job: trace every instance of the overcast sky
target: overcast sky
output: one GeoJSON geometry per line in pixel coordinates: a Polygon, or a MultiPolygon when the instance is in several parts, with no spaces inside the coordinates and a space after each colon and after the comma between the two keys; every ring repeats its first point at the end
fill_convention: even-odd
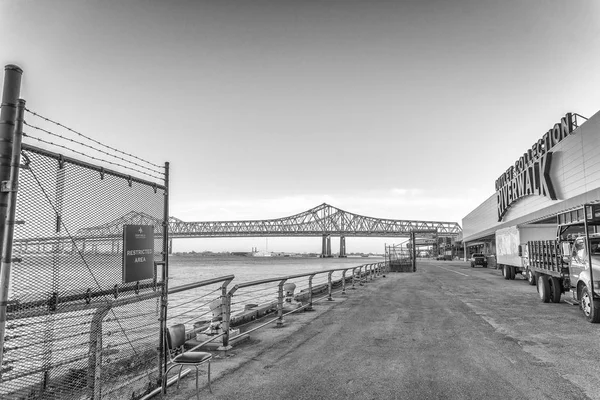
{"type": "MultiPolygon", "coordinates": [[[[24,68],[22,94],[29,108],[114,147],[159,164],[171,162],[171,215],[187,221],[270,219],[299,213],[325,202],[351,212],[369,216],[409,220],[461,221],[463,217],[494,193],[494,180],[568,111],[589,117],[600,110],[600,1],[466,1],[284,1],[100,1],[0,0],[0,61],[24,68]]],[[[264,239],[228,240],[176,242],[175,250],[250,250],[251,246],[265,247],[264,239]]],[[[269,251],[320,251],[320,238],[306,239],[269,239],[269,251]]],[[[396,242],[390,238],[378,240],[349,239],[348,251],[383,251],[380,242],[396,242]]]]}

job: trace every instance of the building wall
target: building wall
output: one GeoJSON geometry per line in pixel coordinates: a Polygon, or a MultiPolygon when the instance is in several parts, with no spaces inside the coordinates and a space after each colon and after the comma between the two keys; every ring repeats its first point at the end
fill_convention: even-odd
{"type": "MultiPolygon", "coordinates": [[[[495,193],[462,219],[463,233],[463,241],[468,242],[486,236],[503,227],[535,221],[555,214],[560,211],[575,207],[587,202],[600,201],[600,112],[598,112],[566,138],[551,149],[553,153],[550,169],[550,178],[556,193],[557,200],[552,200],[548,197],[535,195],[524,197],[511,206],[501,222],[497,222],[497,199],[495,193]]],[[[517,160],[507,160],[506,168],[508,167],[517,160]]],[[[490,187],[494,188],[494,182],[490,182],[490,187]]],[[[499,175],[504,171],[499,171],[499,175]]]]}

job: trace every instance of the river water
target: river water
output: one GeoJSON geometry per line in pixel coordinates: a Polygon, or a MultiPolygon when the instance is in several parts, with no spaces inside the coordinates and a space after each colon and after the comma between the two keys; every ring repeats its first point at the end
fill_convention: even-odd
{"type": "MultiPolygon", "coordinates": [[[[236,276],[228,286],[228,292],[237,284],[261,280],[343,268],[351,268],[383,261],[383,257],[320,258],[314,257],[262,257],[244,256],[187,254],[169,256],[169,290],[179,286],[230,275],[236,276]]],[[[181,323],[189,325],[195,320],[210,318],[210,302],[215,300],[221,295],[219,283],[208,286],[176,293],[169,295],[169,317],[168,324],[181,323]]],[[[278,282],[254,286],[236,291],[231,304],[232,313],[240,312],[246,304],[261,304],[276,300],[278,282]]],[[[308,277],[288,280],[297,285],[295,293],[307,289],[308,277]]],[[[314,286],[326,284],[328,280],[328,273],[322,273],[315,276],[312,282],[314,286]]],[[[339,270],[332,276],[332,280],[342,278],[339,270]]],[[[346,276],[351,276],[351,269],[346,276]]]]}
{"type": "Polygon", "coordinates": [[[346,267],[350,268],[362,265],[383,261],[383,257],[318,258],[314,257],[268,257],[234,256],[225,255],[207,256],[199,254],[188,254],[184,255],[169,255],[169,288],[181,285],[219,277],[229,275],[236,275],[231,285],[243,282],[305,273],[346,267]]]}

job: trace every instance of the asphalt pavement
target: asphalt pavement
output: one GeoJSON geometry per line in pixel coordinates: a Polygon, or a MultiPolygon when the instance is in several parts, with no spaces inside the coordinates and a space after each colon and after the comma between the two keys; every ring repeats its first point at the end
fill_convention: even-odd
{"type": "MultiPolygon", "coordinates": [[[[578,308],[567,303],[545,304],[538,300],[535,288],[519,277],[513,281],[504,280],[498,270],[471,267],[465,262],[419,261],[416,273],[391,273],[348,292],[344,297],[339,292],[332,302],[325,301],[317,303],[314,311],[287,316],[284,328],[266,327],[251,334],[249,339],[225,353],[216,353],[212,368],[212,394],[207,390],[205,369],[200,379],[202,399],[421,399],[600,399],[600,325],[587,323],[578,308]]],[[[195,382],[193,373],[182,379],[180,390],[170,387],[166,399],[195,399],[195,382]]]]}

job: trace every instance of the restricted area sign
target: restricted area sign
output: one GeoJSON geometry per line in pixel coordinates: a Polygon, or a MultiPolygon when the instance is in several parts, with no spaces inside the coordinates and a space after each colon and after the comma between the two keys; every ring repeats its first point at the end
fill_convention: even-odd
{"type": "Polygon", "coordinates": [[[135,282],[154,277],[154,227],[151,225],[123,225],[123,283],[135,282]]]}

